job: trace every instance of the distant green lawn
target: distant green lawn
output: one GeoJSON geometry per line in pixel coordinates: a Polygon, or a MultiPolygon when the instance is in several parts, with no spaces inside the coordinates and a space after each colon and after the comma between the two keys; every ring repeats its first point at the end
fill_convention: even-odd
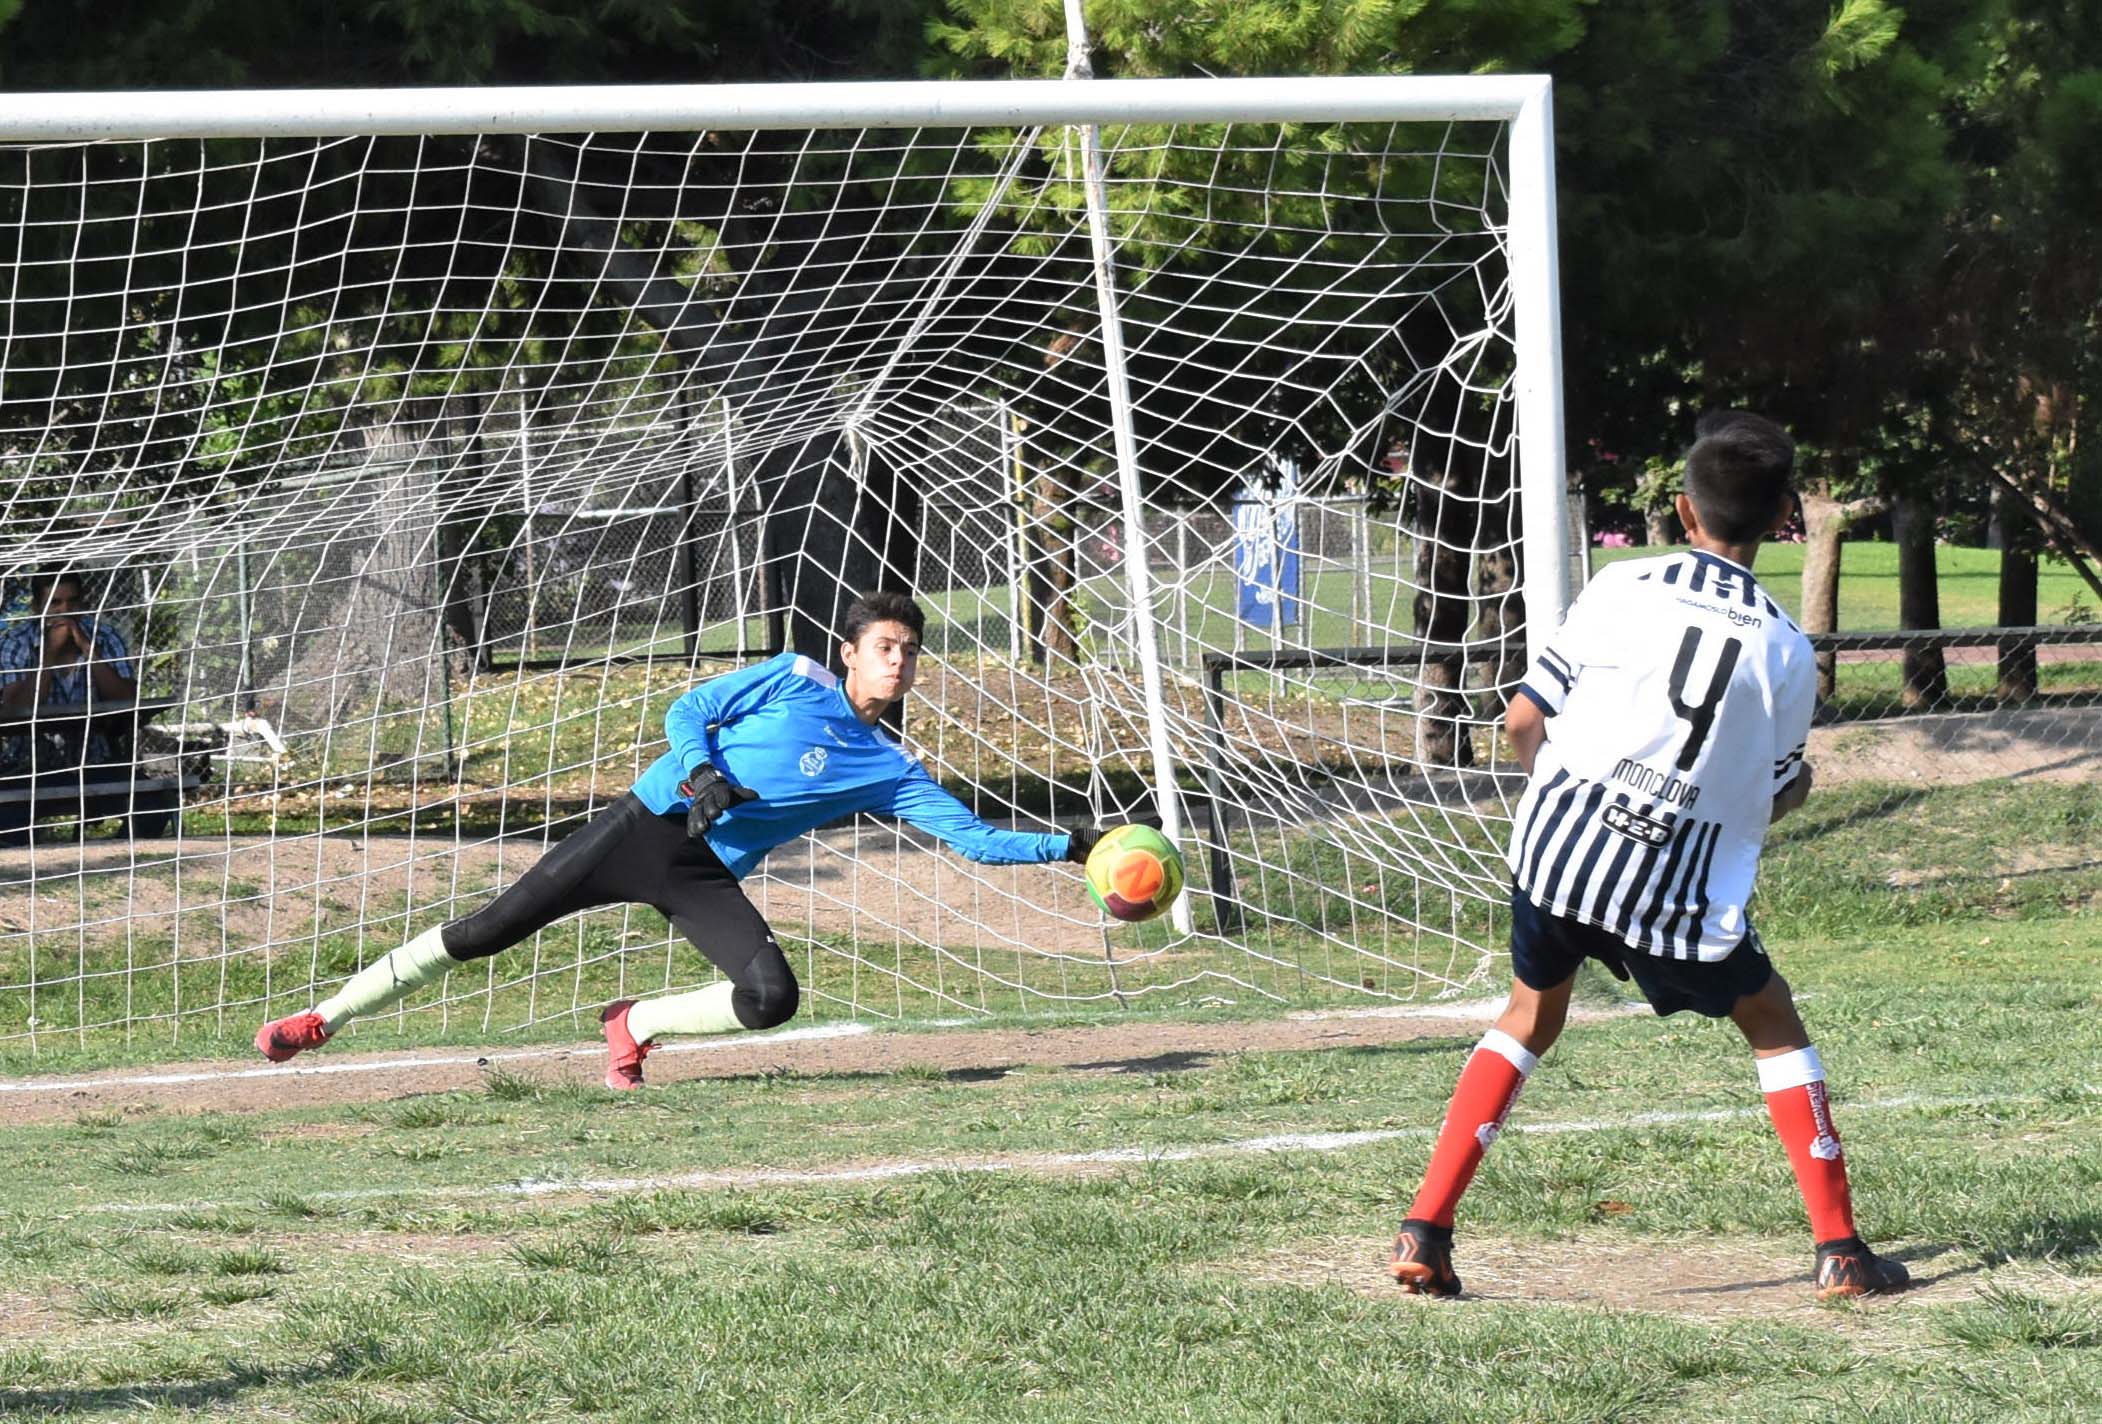
{"type": "MultiPolygon", "coordinates": [[[[1414,628],[1412,573],[1390,555],[1379,555],[1362,574],[1336,568],[1310,569],[1301,588],[1305,616],[1283,639],[1287,647],[1369,645],[1414,628]]],[[[1237,618],[1238,584],[1224,568],[1202,569],[1179,581],[1165,566],[1154,572],[1162,653],[1170,662],[1197,662],[1205,652],[1270,648],[1273,636],[1237,618]]],[[[930,650],[951,658],[971,653],[1006,656],[1012,645],[1012,588],[1002,585],[926,593],[921,600],[930,614],[930,650]]],[[[1896,545],[1850,541],[1842,546],[1840,630],[1871,631],[1899,627],[1896,545]]],[[[1936,552],[1942,627],[1984,627],[1998,624],[1999,553],[1994,550],[1941,546],[1936,552]]],[[[679,632],[654,625],[609,641],[601,634],[548,629],[536,636],[535,656],[584,662],[611,655],[677,657],[685,645],[679,632]]],[[[2040,569],[2038,603],[2041,623],[2100,617],[2090,590],[2068,564],[2046,559],[2040,569]]],[[[1803,545],[1773,544],[1761,549],[1755,573],[1792,615],[1799,614],[1803,545]]],[[[1109,623],[1128,602],[1123,575],[1111,574],[1084,581],[1082,610],[1093,625],[1109,623]]],[[[1671,546],[1593,550],[1593,567],[1671,552],[1671,546]]],[[[738,645],[734,622],[724,621],[703,629],[700,646],[720,652],[738,645]]],[[[769,636],[763,619],[747,620],[744,645],[763,649],[769,636]]],[[[498,653],[504,663],[520,655],[515,639],[498,653]]]]}
{"type": "MultiPolygon", "coordinates": [[[[1863,541],[1842,544],[1839,627],[1843,632],[1899,628],[1898,550],[1895,544],[1863,541]]],[[[1935,552],[1942,627],[1950,628],[1997,626],[2000,552],[1986,549],[1939,546],[1935,552]]],[[[2064,614],[2076,605],[2084,606],[2089,621],[2098,616],[2091,591],[2067,563],[2046,559],[2040,568],[2038,602],[2041,622],[2064,622],[2064,614]]],[[[1771,544],[1761,549],[1754,569],[1759,580],[1793,616],[1800,613],[1803,544],[1771,544]]],[[[1665,547],[1595,550],[1593,567],[1668,552],[1665,547]]]]}

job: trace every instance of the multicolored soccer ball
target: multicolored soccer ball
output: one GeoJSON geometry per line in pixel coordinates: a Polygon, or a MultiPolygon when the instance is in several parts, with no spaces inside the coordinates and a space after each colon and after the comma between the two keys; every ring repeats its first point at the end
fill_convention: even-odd
{"type": "Polygon", "coordinates": [[[1090,853],[1084,869],[1089,892],[1104,912],[1121,921],[1136,922],[1150,919],[1170,906],[1182,891],[1185,880],[1184,862],[1174,845],[1159,831],[1144,825],[1124,825],[1104,834],[1090,853]]]}

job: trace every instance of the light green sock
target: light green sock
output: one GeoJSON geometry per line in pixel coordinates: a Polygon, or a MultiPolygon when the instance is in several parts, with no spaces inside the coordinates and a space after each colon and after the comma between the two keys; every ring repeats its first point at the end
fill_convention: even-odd
{"type": "Polygon", "coordinates": [[[627,1024],[629,1031],[638,1042],[649,1042],[661,1034],[700,1035],[721,1033],[744,1028],[731,1006],[735,987],[728,981],[722,981],[693,992],[637,1002],[628,1012],[627,1024]]]}
{"type": "Polygon", "coordinates": [[[460,963],[444,950],[440,927],[430,928],[354,975],[341,989],[315,1007],[331,1034],[353,1017],[369,1014],[397,1002],[413,990],[451,971],[460,963]]]}

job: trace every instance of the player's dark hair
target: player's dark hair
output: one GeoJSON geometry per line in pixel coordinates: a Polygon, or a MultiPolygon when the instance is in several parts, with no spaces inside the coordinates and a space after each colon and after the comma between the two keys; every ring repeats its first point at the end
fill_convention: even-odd
{"type": "Polygon", "coordinates": [[[1745,410],[1704,411],[1696,426],[1697,439],[1685,461],[1685,488],[1704,531],[1724,543],[1739,544],[1755,540],[1769,530],[1791,489],[1795,449],[1794,440],[1776,423],[1745,410]]]}
{"type": "Polygon", "coordinates": [[[895,622],[906,626],[916,639],[924,639],[925,615],[912,598],[900,592],[880,590],[862,594],[849,605],[843,616],[842,637],[844,642],[857,645],[863,633],[875,622],[895,622]]]}

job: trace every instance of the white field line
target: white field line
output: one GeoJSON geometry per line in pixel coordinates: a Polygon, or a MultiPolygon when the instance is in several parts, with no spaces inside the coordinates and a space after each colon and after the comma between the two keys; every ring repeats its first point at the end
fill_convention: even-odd
{"type": "MultiPolygon", "coordinates": [[[[601,1044],[572,1044],[506,1051],[437,1056],[416,1056],[292,1067],[277,1065],[239,1069],[206,1070],[59,1081],[37,1078],[0,1080],[0,1093],[50,1093],[134,1086],[160,1086],[261,1078],[285,1078],[400,1071],[443,1066],[484,1065],[568,1056],[603,1049],[601,1044]]],[[[725,1050],[763,1044],[857,1036],[871,1031],[866,1024],[847,1023],[753,1035],[735,1035],[654,1046],[652,1056],[725,1050]]]]}
{"type": "MultiPolygon", "coordinates": [[[[1374,1130],[1277,1134],[1205,1144],[1120,1148],[993,1157],[924,1159],[839,1167],[727,1170],[649,1176],[527,1180],[418,1188],[369,1188],[297,1194],[305,1201],[334,1202],[375,1199],[532,1198],[562,1195],[620,1196],[658,1190],[859,1184],[942,1174],[1013,1172],[1042,1173],[1098,1165],[1140,1165],[1287,1152],[1323,1153],[1434,1135],[1431,1126],[1374,1130]]],[[[1504,1131],[1519,1134],[1586,1134],[1656,1126],[1733,1121],[1764,1116],[1764,1106],[1648,1112],[1610,1118],[1572,1119],[1510,1124],[1504,1131]]],[[[2046,1100],[2040,1096],[1969,1095],[1940,1097],[1911,1095],[1841,1104],[1841,1115],[1992,1105],[2032,1105],[2046,1100]]],[[[83,1208],[83,1214],[132,1214],[224,1210],[253,1204],[253,1198],[136,1204],[108,1203],[83,1208]]]]}

